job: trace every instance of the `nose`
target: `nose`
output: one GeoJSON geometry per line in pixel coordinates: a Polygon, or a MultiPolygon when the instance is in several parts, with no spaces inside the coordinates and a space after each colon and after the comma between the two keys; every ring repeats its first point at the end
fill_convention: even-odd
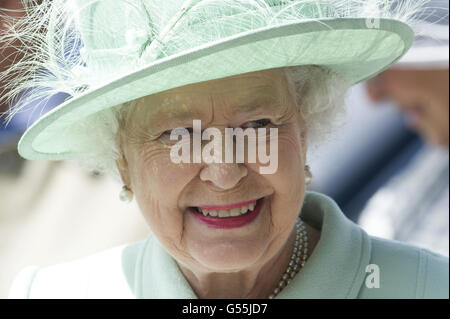
{"type": "Polygon", "coordinates": [[[237,163],[212,163],[205,166],[200,173],[200,179],[205,182],[209,181],[215,186],[225,190],[234,188],[248,173],[247,167],[245,165],[237,163]]]}

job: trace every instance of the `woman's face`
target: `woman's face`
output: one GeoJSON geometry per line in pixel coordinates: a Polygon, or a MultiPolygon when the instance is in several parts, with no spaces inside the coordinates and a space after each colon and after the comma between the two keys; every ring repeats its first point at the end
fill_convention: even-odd
{"type": "Polygon", "coordinates": [[[375,101],[379,101],[385,99],[391,99],[395,101],[397,106],[405,115],[409,125],[431,144],[437,145],[448,148],[449,144],[449,69],[390,69],[378,75],[374,80],[368,81],[368,92],[370,97],[375,101]]]}
{"type": "MultiPolygon", "coordinates": [[[[137,202],[153,233],[169,253],[184,266],[206,272],[231,272],[261,266],[279,251],[287,239],[298,215],[304,198],[305,124],[288,89],[284,72],[280,69],[255,72],[186,86],[145,97],[138,100],[135,108],[127,115],[122,129],[121,142],[123,158],[117,163],[124,182],[134,191],[137,202]],[[249,164],[247,154],[244,163],[175,163],[171,160],[170,149],[177,141],[170,141],[171,130],[180,127],[193,128],[193,120],[201,120],[202,129],[214,127],[224,133],[224,128],[278,128],[278,167],[274,174],[263,175],[258,168],[268,165],[257,162],[249,164]],[[214,222],[219,216],[205,216],[197,211],[197,207],[218,211],[222,208],[233,208],[258,199],[255,209],[246,216],[232,217],[238,223],[214,222]]],[[[269,153],[269,139],[267,139],[267,153],[269,153]]]]}

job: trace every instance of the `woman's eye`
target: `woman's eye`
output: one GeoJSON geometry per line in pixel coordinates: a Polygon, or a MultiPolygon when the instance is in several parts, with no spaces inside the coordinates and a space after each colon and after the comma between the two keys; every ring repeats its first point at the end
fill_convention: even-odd
{"type": "Polygon", "coordinates": [[[261,120],[250,121],[244,124],[243,127],[248,128],[248,127],[253,128],[262,128],[270,124],[270,120],[268,119],[259,119],[261,120]]]}
{"type": "Polygon", "coordinates": [[[191,135],[193,131],[193,129],[191,128],[175,128],[173,129],[164,131],[160,136],[159,139],[165,141],[163,142],[173,141],[175,144],[182,136],[187,135],[191,135]],[[172,141],[170,138],[172,134],[173,138],[172,141]]]}
{"type": "Polygon", "coordinates": [[[174,134],[176,136],[188,134],[190,134],[194,131],[193,130],[192,128],[177,128],[169,130],[168,130],[163,133],[169,134],[167,135],[174,134]]]}

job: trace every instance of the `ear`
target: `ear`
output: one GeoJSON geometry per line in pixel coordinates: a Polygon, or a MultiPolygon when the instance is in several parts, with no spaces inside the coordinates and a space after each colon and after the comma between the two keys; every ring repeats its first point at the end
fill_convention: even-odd
{"type": "Polygon", "coordinates": [[[131,182],[129,174],[129,169],[127,161],[123,153],[122,152],[120,158],[116,160],[116,165],[122,180],[123,184],[126,185],[130,187],[131,186],[131,182]]]}
{"type": "Polygon", "coordinates": [[[301,125],[300,137],[301,149],[301,153],[302,159],[305,165],[306,165],[307,156],[308,140],[307,142],[308,135],[308,131],[306,123],[306,121],[302,120],[301,125]]]}

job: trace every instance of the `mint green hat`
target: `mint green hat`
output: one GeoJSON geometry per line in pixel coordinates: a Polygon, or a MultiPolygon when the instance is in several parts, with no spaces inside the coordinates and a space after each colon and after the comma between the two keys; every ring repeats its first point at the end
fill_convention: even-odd
{"type": "Polygon", "coordinates": [[[59,92],[67,93],[70,98],[43,116],[25,132],[19,143],[18,149],[21,156],[28,159],[56,160],[73,158],[77,155],[70,134],[89,134],[89,132],[72,132],[70,128],[75,124],[98,112],[147,95],[190,84],[265,69],[305,65],[318,65],[337,73],[353,85],[377,74],[401,58],[412,45],[414,34],[410,27],[423,1],[410,1],[402,5],[386,0],[158,0],[43,0],[40,6],[27,8],[28,15],[22,24],[23,30],[15,33],[35,40],[29,45],[33,64],[24,60],[16,66],[16,72],[22,67],[24,77],[10,84],[22,89],[31,89],[12,111],[17,112],[32,101],[59,92]],[[45,33],[38,31],[44,27],[45,33]]]}

